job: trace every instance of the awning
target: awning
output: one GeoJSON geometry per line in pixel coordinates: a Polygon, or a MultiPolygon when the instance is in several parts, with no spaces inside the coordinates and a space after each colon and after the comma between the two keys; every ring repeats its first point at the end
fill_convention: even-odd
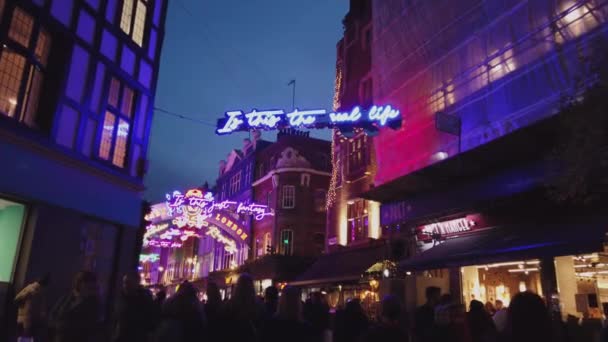
{"type": "Polygon", "coordinates": [[[290,285],[302,286],[306,285],[327,284],[339,282],[347,282],[358,281],[367,269],[379,261],[386,259],[388,249],[386,245],[383,243],[375,246],[357,249],[350,249],[323,255],[306,271],[298,277],[294,282],[290,282],[290,285]]]}
{"type": "Polygon", "coordinates": [[[566,255],[572,255],[602,251],[608,225],[605,219],[602,223],[558,224],[535,224],[496,227],[482,232],[448,240],[428,250],[408,259],[403,260],[400,264],[400,268],[406,271],[425,270],[519,260],[566,255]]]}
{"type": "Polygon", "coordinates": [[[270,279],[277,281],[286,281],[293,280],[299,274],[303,272],[314,262],[315,258],[294,256],[272,255],[267,255],[263,257],[256,259],[239,267],[238,272],[241,273],[249,273],[255,280],[270,279]]]}

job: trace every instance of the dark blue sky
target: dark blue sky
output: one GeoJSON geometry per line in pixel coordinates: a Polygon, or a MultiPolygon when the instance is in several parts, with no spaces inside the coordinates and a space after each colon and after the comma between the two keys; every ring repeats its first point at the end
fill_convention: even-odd
{"type": "MultiPolygon", "coordinates": [[[[212,123],[227,110],[259,108],[291,108],[291,87],[286,86],[290,79],[297,79],[296,106],[300,108],[318,108],[331,109],[335,70],[335,45],[342,35],[342,19],[348,10],[348,0],[170,0],[155,106],[212,123]]],[[[145,182],[147,189],[145,197],[154,202],[163,200],[165,192],[201,184],[206,180],[213,184],[218,172],[218,163],[234,148],[240,148],[247,134],[243,133],[220,137],[215,135],[213,127],[179,119],[156,111],[153,122],[149,150],[150,167],[145,182]]],[[[329,131],[319,131],[312,135],[329,139],[329,131]]],[[[274,140],[276,133],[266,131],[262,137],[274,140]]]]}

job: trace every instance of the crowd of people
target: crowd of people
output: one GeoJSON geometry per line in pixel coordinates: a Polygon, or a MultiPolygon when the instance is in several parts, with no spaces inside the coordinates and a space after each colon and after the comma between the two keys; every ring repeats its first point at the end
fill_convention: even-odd
{"type": "MultiPolygon", "coordinates": [[[[206,301],[200,302],[197,289],[187,281],[182,283],[175,294],[167,298],[165,291],[159,291],[153,299],[152,293],[142,287],[137,274],[125,275],[109,326],[101,324],[99,319],[100,303],[97,293],[95,273],[81,271],[75,277],[71,291],[59,300],[47,314],[45,290],[51,280],[48,275],[29,285],[19,292],[15,299],[19,309],[17,319],[19,335],[25,341],[86,342],[108,341],[117,342],[213,341],[238,342],[246,341],[335,342],[401,341],[406,342],[492,342],[583,341],[568,335],[560,320],[553,320],[542,297],[530,292],[522,292],[514,296],[507,309],[500,300],[485,304],[476,300],[469,302],[468,309],[448,294],[441,294],[440,288],[432,287],[426,288],[426,302],[410,315],[405,312],[399,298],[389,295],[381,301],[378,317],[370,319],[357,299],[350,300],[333,315],[323,293],[313,292],[304,303],[299,288],[288,286],[279,291],[274,287],[266,288],[263,298],[256,296],[253,279],[248,275],[241,275],[230,299],[223,299],[217,284],[209,283],[206,290],[206,301]]],[[[605,335],[601,342],[607,341],[605,335]]]]}

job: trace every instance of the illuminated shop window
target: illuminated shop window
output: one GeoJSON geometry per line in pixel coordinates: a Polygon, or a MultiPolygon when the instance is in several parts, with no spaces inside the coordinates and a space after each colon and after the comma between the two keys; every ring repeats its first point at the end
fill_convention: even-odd
{"type": "Polygon", "coordinates": [[[348,226],[350,241],[354,241],[363,240],[368,238],[368,229],[369,223],[368,216],[367,201],[362,199],[358,199],[348,203],[347,218],[348,222],[348,226]]]}
{"type": "Polygon", "coordinates": [[[141,46],[143,45],[143,41],[147,8],[148,2],[147,0],[124,0],[123,5],[120,26],[123,31],[132,38],[134,42],[141,46]]]}
{"type": "Polygon", "coordinates": [[[282,188],[282,208],[286,209],[290,209],[295,207],[295,186],[289,185],[284,185],[282,188]]]}
{"type": "Polygon", "coordinates": [[[102,159],[110,161],[117,167],[124,167],[127,154],[130,132],[135,100],[135,94],[133,90],[127,86],[122,84],[119,80],[113,78],[110,82],[110,87],[108,95],[108,104],[104,118],[98,155],[102,159]]]}
{"type": "MultiPolygon", "coordinates": [[[[0,58],[0,112],[9,117],[14,118],[31,127],[36,127],[37,111],[44,79],[44,75],[51,46],[51,38],[48,32],[42,27],[38,33],[33,32],[34,18],[18,7],[14,11],[10,23],[8,35],[10,39],[4,46],[0,58]],[[25,83],[24,91],[20,92],[23,83],[25,83]]],[[[4,1],[0,1],[0,14],[4,5],[4,1]]]]}

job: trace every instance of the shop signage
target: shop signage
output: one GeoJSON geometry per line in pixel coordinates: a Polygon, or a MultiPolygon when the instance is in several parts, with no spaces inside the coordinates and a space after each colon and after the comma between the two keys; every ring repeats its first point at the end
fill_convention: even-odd
{"type": "Polygon", "coordinates": [[[229,238],[222,234],[219,228],[212,226],[207,230],[206,235],[207,235],[213,238],[217,241],[225,245],[224,248],[226,252],[230,253],[234,253],[238,250],[237,249],[235,241],[229,238]]]}
{"type": "Polygon", "coordinates": [[[480,215],[468,215],[465,217],[432,223],[418,227],[416,228],[418,242],[429,243],[435,242],[443,240],[476,230],[482,227],[483,223],[480,215]]]}
{"type": "Polygon", "coordinates": [[[349,112],[329,112],[323,109],[305,110],[294,109],[293,111],[277,110],[260,110],[254,109],[248,112],[239,110],[226,112],[223,118],[218,120],[216,132],[219,135],[229,134],[234,132],[241,131],[278,129],[291,128],[316,128],[371,126],[381,127],[390,124],[391,127],[397,127],[401,121],[400,111],[391,107],[390,105],[382,106],[374,106],[365,111],[359,107],[355,107],[349,112]]]}

